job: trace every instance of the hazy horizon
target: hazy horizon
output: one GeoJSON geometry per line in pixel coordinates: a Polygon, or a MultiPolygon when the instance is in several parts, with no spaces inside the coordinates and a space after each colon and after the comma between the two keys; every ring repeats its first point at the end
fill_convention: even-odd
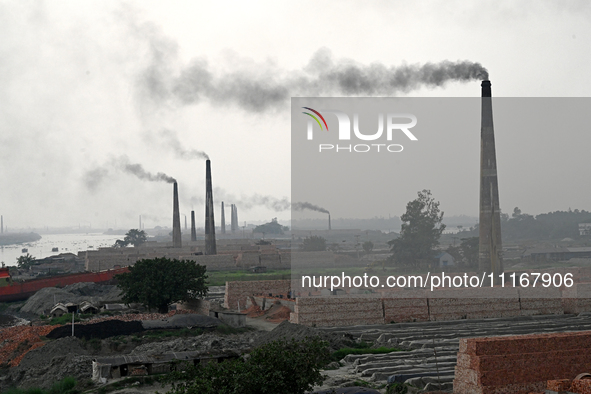
{"type": "MultiPolygon", "coordinates": [[[[265,222],[274,217],[289,221],[291,161],[289,97],[302,96],[480,97],[479,81],[413,82],[384,91],[366,85],[376,73],[458,62],[488,69],[494,97],[589,97],[587,80],[581,68],[589,63],[591,5],[585,2],[533,1],[485,1],[476,3],[461,0],[450,2],[370,2],[282,3],[267,1],[225,4],[178,1],[80,2],[0,1],[0,213],[9,229],[83,226],[137,228],[139,214],[147,226],[170,226],[172,222],[172,189],[167,182],[174,177],[179,183],[181,214],[196,210],[197,227],[203,227],[205,156],[211,157],[217,224],[221,202],[238,205],[239,222],[265,222]],[[320,23],[308,11],[313,7],[316,15],[331,15],[320,23]]],[[[556,123],[556,136],[502,127],[502,113],[495,113],[501,210],[510,214],[516,205],[525,213],[536,214],[573,209],[591,210],[587,180],[591,174],[591,166],[586,165],[588,134],[585,129],[569,130],[556,123]]],[[[479,125],[466,143],[461,139],[450,141],[466,154],[447,156],[444,152],[432,162],[418,163],[422,172],[434,167],[450,180],[438,190],[427,175],[421,187],[402,186],[389,207],[372,207],[368,215],[400,216],[419,189],[431,189],[447,216],[478,214],[477,183],[479,125]],[[458,178],[470,192],[456,193],[458,178]],[[466,169],[449,173],[448,168],[466,169]]],[[[393,170],[405,172],[408,155],[397,159],[393,170]]],[[[347,213],[335,211],[335,219],[347,213]]]]}

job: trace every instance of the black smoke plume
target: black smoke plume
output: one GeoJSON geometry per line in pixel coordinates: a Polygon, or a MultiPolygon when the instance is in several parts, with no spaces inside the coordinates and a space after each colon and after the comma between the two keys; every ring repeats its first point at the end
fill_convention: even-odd
{"type": "Polygon", "coordinates": [[[324,208],[312,204],[308,202],[297,202],[292,204],[292,209],[298,211],[306,210],[310,210],[328,214],[330,214],[330,212],[324,208]]]}
{"type": "Polygon", "coordinates": [[[186,105],[198,103],[204,101],[220,105],[235,105],[248,111],[263,112],[288,106],[291,97],[305,96],[391,96],[424,87],[440,87],[451,81],[467,82],[473,80],[488,79],[488,72],[481,64],[467,60],[451,62],[447,60],[436,63],[390,66],[379,63],[362,65],[348,59],[335,60],[328,49],[320,49],[312,58],[307,66],[297,71],[285,71],[262,66],[257,70],[238,70],[227,73],[217,73],[209,67],[207,61],[200,59],[194,60],[187,66],[172,74],[170,62],[157,55],[167,51],[163,46],[170,42],[165,40],[155,40],[152,36],[151,49],[154,53],[151,57],[151,62],[140,76],[140,91],[151,100],[159,104],[186,105]]]}
{"type": "Polygon", "coordinates": [[[134,175],[140,179],[143,180],[158,182],[161,181],[169,183],[173,183],[177,181],[168,175],[164,173],[160,172],[154,174],[145,170],[141,164],[137,163],[131,163],[126,156],[121,156],[114,160],[115,166],[127,173],[134,175]]]}
{"type": "Polygon", "coordinates": [[[167,146],[173,150],[176,155],[180,158],[189,160],[196,159],[203,159],[208,160],[209,156],[205,152],[193,149],[184,149],[178,138],[176,132],[169,130],[162,130],[159,134],[164,140],[167,146]]]}
{"type": "Polygon", "coordinates": [[[142,180],[158,182],[162,182],[173,183],[177,181],[174,178],[164,173],[160,172],[156,173],[156,174],[146,171],[142,165],[138,163],[131,163],[127,156],[119,156],[119,157],[111,159],[109,163],[90,170],[86,171],[83,177],[83,182],[90,191],[94,191],[98,188],[105,178],[109,177],[109,168],[113,168],[133,175],[142,180]]]}

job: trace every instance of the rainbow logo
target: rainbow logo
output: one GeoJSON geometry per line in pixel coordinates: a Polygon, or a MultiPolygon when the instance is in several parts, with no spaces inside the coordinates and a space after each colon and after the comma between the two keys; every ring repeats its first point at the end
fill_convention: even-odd
{"type": "MultiPolygon", "coordinates": [[[[317,111],[311,108],[307,107],[301,107],[308,110],[319,116],[322,121],[326,127],[327,132],[328,131],[328,127],[326,122],[323,116],[317,111]]],[[[321,129],[322,131],[323,129],[323,127],[318,118],[312,114],[308,112],[301,112],[313,118],[319,125],[321,129]]]]}

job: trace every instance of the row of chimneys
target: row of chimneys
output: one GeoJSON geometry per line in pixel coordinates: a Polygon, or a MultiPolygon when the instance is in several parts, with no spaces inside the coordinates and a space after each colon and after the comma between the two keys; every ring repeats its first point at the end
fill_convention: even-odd
{"type": "MultiPolygon", "coordinates": [[[[205,249],[204,253],[207,255],[213,255],[217,254],[215,231],[214,209],[211,170],[211,164],[210,160],[206,160],[206,188],[205,211],[205,249]]],[[[180,215],[178,193],[178,184],[174,181],[173,188],[173,247],[178,248],[182,247],[181,232],[180,215]]],[[[237,207],[233,203],[231,206],[231,230],[233,234],[238,228],[238,224],[237,207]]],[[[191,240],[196,242],[196,234],[195,213],[191,210],[191,240]]],[[[222,234],[226,234],[225,225],[225,219],[224,204],[222,201],[221,224],[221,230],[222,234]]]]}

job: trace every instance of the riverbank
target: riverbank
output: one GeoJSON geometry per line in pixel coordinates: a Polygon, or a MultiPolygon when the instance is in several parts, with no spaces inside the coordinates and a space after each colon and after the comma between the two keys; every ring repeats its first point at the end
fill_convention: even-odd
{"type": "Polygon", "coordinates": [[[30,233],[8,233],[0,234],[0,246],[17,245],[26,243],[35,242],[41,239],[41,235],[36,233],[32,232],[30,233]]]}

